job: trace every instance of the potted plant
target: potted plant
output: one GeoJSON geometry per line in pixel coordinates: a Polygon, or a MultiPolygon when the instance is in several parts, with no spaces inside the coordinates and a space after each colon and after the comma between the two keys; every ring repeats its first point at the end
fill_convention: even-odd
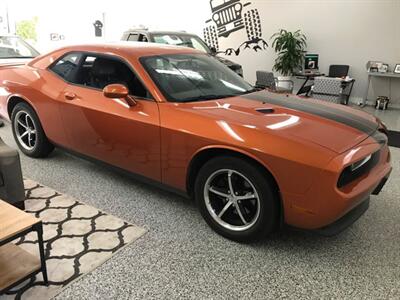
{"type": "Polygon", "coordinates": [[[306,36],[299,30],[292,32],[282,29],[270,37],[273,38],[272,47],[278,55],[275,61],[273,69],[278,72],[283,76],[287,76],[284,78],[278,78],[282,81],[290,81],[291,77],[300,69],[303,62],[304,57],[305,49],[307,45],[306,40],[306,36]]]}

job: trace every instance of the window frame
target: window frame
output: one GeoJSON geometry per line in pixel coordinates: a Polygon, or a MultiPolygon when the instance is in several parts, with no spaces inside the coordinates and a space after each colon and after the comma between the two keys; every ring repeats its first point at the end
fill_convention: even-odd
{"type": "Polygon", "coordinates": [[[78,62],[78,66],[77,71],[73,74],[72,78],[76,78],[77,74],[80,70],[83,64],[87,57],[91,56],[114,60],[114,61],[118,61],[126,65],[133,74],[136,77],[146,90],[149,97],[141,97],[129,94],[131,96],[135,99],[142,100],[151,101],[155,102],[154,94],[152,94],[147,86],[134,69],[128,61],[121,57],[117,55],[103,54],[103,53],[88,51],[79,51],[73,50],[75,51],[70,51],[65,53],[47,67],[46,70],[53,74],[65,82],[70,85],[81,87],[98,91],[102,92],[103,90],[98,88],[76,83],[69,81],[58,74],[54,71],[52,69],[58,62],[67,56],[72,54],[76,54],[80,55],[78,62]]]}

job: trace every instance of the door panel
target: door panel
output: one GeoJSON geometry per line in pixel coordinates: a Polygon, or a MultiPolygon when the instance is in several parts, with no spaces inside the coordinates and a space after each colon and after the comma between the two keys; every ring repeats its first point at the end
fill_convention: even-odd
{"type": "Polygon", "coordinates": [[[160,181],[160,134],[158,105],[155,101],[137,100],[137,105],[129,108],[124,101],[119,99],[111,99],[104,97],[102,91],[74,85],[68,85],[64,92],[64,100],[60,106],[64,125],[72,142],[72,149],[83,154],[106,162],[132,172],[160,181]]]}
{"type": "Polygon", "coordinates": [[[64,81],[46,70],[35,70],[36,73],[39,79],[32,83],[32,88],[28,95],[27,94],[28,99],[33,100],[33,104],[41,122],[43,128],[48,139],[58,145],[66,146],[69,142],[68,140],[60,118],[59,102],[63,101],[62,92],[67,85],[64,81]]]}

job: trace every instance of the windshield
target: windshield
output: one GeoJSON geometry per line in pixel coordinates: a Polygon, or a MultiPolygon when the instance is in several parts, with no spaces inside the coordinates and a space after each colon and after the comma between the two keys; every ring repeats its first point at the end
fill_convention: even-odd
{"type": "Polygon", "coordinates": [[[182,102],[217,99],[240,95],[253,92],[254,88],[226,66],[207,54],[177,54],[171,55],[146,57],[140,58],[141,62],[153,80],[164,94],[169,101],[182,102]]]}
{"type": "Polygon", "coordinates": [[[208,53],[210,53],[211,52],[207,45],[198,37],[193,35],[187,35],[167,34],[154,34],[153,36],[155,43],[158,43],[172,45],[189,47],[195,49],[208,53]]]}
{"type": "Polygon", "coordinates": [[[38,56],[39,54],[37,51],[19,37],[11,36],[0,36],[0,58],[32,58],[38,56]]]}

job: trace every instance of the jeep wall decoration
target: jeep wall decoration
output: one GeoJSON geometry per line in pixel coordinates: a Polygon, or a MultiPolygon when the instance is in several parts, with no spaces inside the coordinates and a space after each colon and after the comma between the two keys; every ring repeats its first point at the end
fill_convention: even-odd
{"type": "Polygon", "coordinates": [[[218,38],[227,38],[234,32],[245,29],[247,34],[248,40],[241,43],[237,49],[229,48],[224,51],[220,51],[228,55],[239,55],[242,50],[247,49],[253,49],[254,51],[265,50],[268,46],[267,42],[262,37],[261,20],[257,9],[247,9],[251,2],[242,3],[241,0],[210,0],[212,15],[211,19],[206,21],[207,26],[204,29],[204,40],[209,46],[219,50],[219,45],[218,38]]]}

